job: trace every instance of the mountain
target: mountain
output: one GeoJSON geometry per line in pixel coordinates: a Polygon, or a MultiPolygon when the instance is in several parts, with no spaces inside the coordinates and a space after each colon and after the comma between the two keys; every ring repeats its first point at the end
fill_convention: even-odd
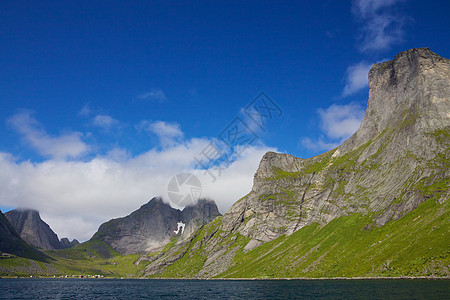
{"type": "Polygon", "coordinates": [[[63,249],[65,249],[73,247],[79,244],[80,244],[78,240],[74,239],[71,241],[67,238],[62,238],[60,241],[60,247],[63,249]]]}
{"type": "Polygon", "coordinates": [[[30,246],[24,241],[23,241],[10,224],[2,212],[0,210],[0,253],[4,253],[6,255],[15,255],[21,257],[37,260],[43,261],[49,258],[44,254],[30,246]]]}
{"type": "Polygon", "coordinates": [[[450,120],[450,61],[424,47],[399,53],[392,61],[376,64],[369,71],[369,99],[366,113],[360,127],[354,135],[337,148],[312,158],[302,159],[291,155],[271,152],[265,154],[254,177],[254,183],[250,193],[235,203],[224,215],[201,229],[192,239],[173,247],[149,263],[146,276],[157,277],[305,277],[404,275],[449,275],[448,264],[448,200],[450,192],[449,168],[450,120]],[[348,269],[347,276],[340,271],[348,269]]]}
{"type": "Polygon", "coordinates": [[[201,199],[194,205],[185,207],[182,211],[173,208],[159,197],[155,197],[137,210],[125,217],[111,220],[101,225],[91,240],[99,240],[105,242],[115,250],[124,255],[136,253],[143,253],[163,247],[169,243],[172,237],[178,236],[180,241],[188,238],[190,234],[202,226],[208,223],[220,214],[214,201],[201,199]],[[179,230],[178,222],[184,223],[184,229],[179,230]]]}
{"type": "MultiPolygon", "coordinates": [[[[45,251],[53,260],[40,264],[14,258],[0,259],[0,274],[79,274],[83,272],[121,277],[178,278],[300,278],[343,277],[402,277],[407,276],[450,277],[449,237],[450,153],[450,60],[443,58],[426,48],[418,48],[399,53],[392,61],[375,64],[369,72],[369,96],[366,113],[360,127],[355,134],[337,148],[312,158],[302,159],[286,154],[269,152],[264,155],[255,174],[251,192],[236,202],[222,217],[213,201],[203,200],[180,211],[171,207],[156,197],[128,216],[103,223],[92,239],[71,248],[45,251]]],[[[0,250],[2,245],[26,246],[6,220],[2,221],[0,214],[0,250]]]]}
{"type": "Polygon", "coordinates": [[[20,237],[30,245],[39,248],[48,250],[53,249],[57,249],[68,248],[79,243],[75,240],[71,242],[65,239],[59,240],[58,237],[49,226],[49,225],[42,220],[38,211],[31,209],[18,208],[5,213],[6,218],[20,237]]]}
{"type": "Polygon", "coordinates": [[[0,212],[0,250],[3,252],[13,254],[26,251],[26,245],[6,219],[3,213],[0,212]]]}
{"type": "MultiPolygon", "coordinates": [[[[360,127],[355,134],[340,147],[313,158],[304,160],[290,155],[270,152],[263,157],[254,179],[254,185],[250,194],[231,208],[224,218],[227,229],[236,228],[241,234],[252,238],[254,245],[272,240],[283,234],[289,235],[304,226],[316,222],[325,224],[337,217],[353,213],[374,214],[374,225],[380,226],[411,211],[428,198],[422,191],[421,187],[448,183],[448,155],[450,116],[450,73],[449,60],[442,58],[427,48],[420,48],[400,53],[391,61],[374,65],[369,74],[369,100],[366,113],[360,127]],[[254,226],[260,229],[249,231],[254,226]]],[[[439,199],[447,199],[450,191],[446,188],[439,199]]]]}

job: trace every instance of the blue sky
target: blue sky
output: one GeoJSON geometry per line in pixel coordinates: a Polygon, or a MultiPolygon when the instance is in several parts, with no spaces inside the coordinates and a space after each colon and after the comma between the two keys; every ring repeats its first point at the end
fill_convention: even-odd
{"type": "Polygon", "coordinates": [[[449,19],[450,3],[446,1],[393,0],[317,1],[95,1],[15,1],[0,2],[0,150],[1,178],[0,206],[3,210],[18,206],[37,208],[59,235],[86,239],[102,220],[128,213],[155,195],[163,194],[170,177],[181,171],[199,172],[193,159],[237,117],[250,122],[243,110],[262,90],[282,109],[282,114],[266,122],[264,130],[256,129],[257,140],[239,157],[234,157],[232,166],[214,183],[203,172],[204,195],[216,199],[222,212],[250,190],[253,174],[263,153],[269,149],[307,158],[334,147],[350,136],[357,129],[363,115],[368,96],[367,73],[372,63],[393,58],[398,52],[417,47],[427,47],[444,57],[450,57],[449,19]],[[69,219],[80,224],[77,230],[65,225],[69,219]]]}

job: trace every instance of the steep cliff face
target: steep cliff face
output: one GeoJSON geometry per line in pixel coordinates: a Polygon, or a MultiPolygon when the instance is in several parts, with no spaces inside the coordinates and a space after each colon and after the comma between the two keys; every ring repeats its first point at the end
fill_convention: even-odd
{"type": "MultiPolygon", "coordinates": [[[[429,197],[424,191],[429,186],[447,184],[449,176],[448,159],[449,155],[450,97],[450,62],[425,48],[401,52],[391,61],[374,65],[369,74],[369,100],[366,114],[358,131],[340,147],[313,158],[305,160],[284,154],[268,153],[264,156],[256,173],[251,193],[233,206],[224,216],[223,230],[235,230],[241,234],[254,240],[254,245],[272,240],[282,234],[289,235],[306,225],[315,222],[326,224],[336,217],[353,213],[373,214],[376,225],[380,226],[392,219],[396,219],[415,208],[429,197]]],[[[449,197],[449,189],[438,190],[443,202],[449,197]]]]}
{"type": "Polygon", "coordinates": [[[0,254],[5,253],[19,256],[20,257],[28,258],[38,260],[45,260],[49,258],[39,251],[30,246],[23,240],[20,237],[8,221],[4,214],[0,210],[0,254]]]}
{"type": "Polygon", "coordinates": [[[0,212],[0,251],[10,253],[16,252],[21,250],[24,251],[25,249],[21,243],[21,239],[14,229],[10,224],[1,211],[0,212]]]}
{"type": "Polygon", "coordinates": [[[122,218],[114,219],[101,225],[98,231],[91,240],[100,240],[105,242],[121,254],[145,253],[163,247],[169,243],[172,237],[179,236],[179,242],[188,238],[191,233],[195,231],[203,225],[208,223],[220,214],[215,203],[212,201],[201,199],[195,205],[185,207],[183,211],[173,208],[159,197],[156,197],[128,216],[122,218]],[[184,224],[184,229],[180,229],[177,224],[181,222],[184,224]]]}
{"type": "Polygon", "coordinates": [[[47,223],[44,222],[41,218],[38,211],[30,209],[17,209],[4,213],[9,222],[22,239],[32,246],[44,249],[58,249],[62,248],[61,244],[56,234],[52,230],[47,223]]]}
{"type": "MultiPolygon", "coordinates": [[[[397,55],[394,60],[374,65],[369,73],[369,99],[365,116],[359,130],[339,147],[313,158],[303,159],[289,155],[270,152],[265,154],[254,177],[254,184],[251,192],[233,205],[222,218],[218,218],[192,240],[182,246],[172,249],[152,262],[147,269],[147,275],[162,274],[172,274],[168,265],[174,263],[174,270],[184,263],[173,257],[177,252],[186,251],[185,256],[197,257],[201,264],[181,276],[211,277],[220,274],[235,264],[235,256],[246,252],[282,236],[289,236],[306,226],[313,224],[325,225],[337,218],[356,214],[368,217],[370,221],[363,227],[368,230],[382,226],[391,220],[396,220],[415,209],[420,203],[433,198],[440,206],[449,199],[450,89],[450,61],[425,48],[408,50],[397,55]]],[[[446,209],[442,209],[434,217],[439,218],[446,209]]]]}
{"type": "Polygon", "coordinates": [[[449,60],[441,57],[427,48],[418,48],[399,53],[392,61],[376,64],[372,67],[369,73],[369,100],[366,113],[359,129],[352,137],[339,147],[340,152],[345,153],[360,146],[371,139],[375,138],[385,130],[395,130],[403,134],[398,137],[403,148],[407,147],[421,155],[430,158],[433,152],[423,153],[423,139],[434,142],[426,134],[449,126],[449,97],[450,91],[449,76],[449,60]]]}
{"type": "Polygon", "coordinates": [[[214,201],[210,200],[203,199],[199,199],[195,205],[186,206],[181,212],[180,220],[186,224],[180,241],[187,239],[190,235],[196,231],[202,226],[209,223],[216,217],[221,215],[214,201]]]}

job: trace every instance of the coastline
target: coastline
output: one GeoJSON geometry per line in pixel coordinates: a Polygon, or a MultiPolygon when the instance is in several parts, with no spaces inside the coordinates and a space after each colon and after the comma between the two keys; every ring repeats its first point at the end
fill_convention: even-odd
{"type": "Polygon", "coordinates": [[[0,276],[0,279],[60,279],[71,280],[75,279],[84,280],[109,280],[113,279],[120,280],[179,280],[206,281],[272,281],[276,280],[285,281],[297,280],[312,281],[321,281],[344,280],[450,280],[450,276],[445,277],[429,276],[412,276],[390,277],[331,277],[309,278],[304,277],[294,278],[138,278],[130,277],[131,278],[120,277],[89,278],[69,277],[65,278],[49,276],[32,276],[28,277],[12,276],[0,276]]]}

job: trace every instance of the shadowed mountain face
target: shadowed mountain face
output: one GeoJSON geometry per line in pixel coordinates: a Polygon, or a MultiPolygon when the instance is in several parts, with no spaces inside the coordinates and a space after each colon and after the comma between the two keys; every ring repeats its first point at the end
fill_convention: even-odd
{"type": "MultiPolygon", "coordinates": [[[[234,258],[237,253],[247,252],[269,242],[290,236],[304,228],[312,228],[313,224],[325,226],[332,221],[346,216],[360,215],[371,219],[360,230],[379,228],[406,215],[428,200],[436,204],[434,218],[439,219],[447,210],[446,203],[450,195],[449,183],[450,171],[450,60],[443,58],[426,48],[418,48],[399,53],[392,61],[375,64],[369,72],[369,99],[365,116],[359,130],[340,146],[323,154],[307,159],[298,158],[291,155],[270,152],[265,154],[254,177],[254,183],[251,192],[231,206],[222,219],[207,225],[203,239],[191,240],[190,249],[175,247],[149,264],[147,275],[188,276],[209,277],[221,274],[237,263],[234,258]],[[182,257],[200,257],[201,264],[185,273],[176,260],[182,257]],[[167,262],[174,263],[173,271],[167,262]]],[[[332,249],[312,243],[314,247],[304,255],[319,253],[321,261],[332,249]]],[[[287,274],[295,268],[291,259],[280,252],[278,259],[285,262],[278,267],[284,267],[287,274]]],[[[299,245],[283,245],[284,249],[302,248],[301,240],[299,245]]],[[[414,240],[405,243],[405,249],[414,244],[414,240]]],[[[254,262],[263,257],[255,253],[254,262]]],[[[330,262],[340,257],[329,257],[330,262]]],[[[334,251],[340,247],[336,242],[334,251]]],[[[447,254],[438,252],[436,256],[447,254]]],[[[426,268],[434,268],[432,263],[426,268]]]]}
{"type": "Polygon", "coordinates": [[[12,252],[16,252],[22,248],[23,251],[25,249],[20,245],[21,239],[14,229],[9,223],[7,219],[5,218],[4,214],[0,212],[0,251],[5,252],[13,254],[12,252]]]}
{"type": "Polygon", "coordinates": [[[45,260],[49,258],[42,253],[26,244],[26,242],[22,240],[8,221],[2,212],[0,210],[0,253],[6,253],[16,255],[21,257],[39,260],[45,260]]]}
{"type": "Polygon", "coordinates": [[[78,244],[77,240],[70,241],[66,238],[59,241],[58,237],[49,226],[48,224],[41,219],[38,211],[30,209],[15,209],[4,214],[7,219],[19,236],[30,245],[47,250],[69,248],[78,244]]]}
{"type": "Polygon", "coordinates": [[[187,238],[190,234],[220,215],[216,205],[213,201],[205,200],[198,200],[197,204],[192,206],[188,206],[182,211],[173,208],[157,196],[128,216],[121,218],[111,220],[101,225],[97,233],[95,233],[91,240],[100,240],[105,242],[118,252],[122,254],[142,253],[162,247],[169,243],[173,236],[180,235],[181,240],[187,238]],[[185,224],[184,230],[178,231],[178,223],[181,222],[185,224]]]}

